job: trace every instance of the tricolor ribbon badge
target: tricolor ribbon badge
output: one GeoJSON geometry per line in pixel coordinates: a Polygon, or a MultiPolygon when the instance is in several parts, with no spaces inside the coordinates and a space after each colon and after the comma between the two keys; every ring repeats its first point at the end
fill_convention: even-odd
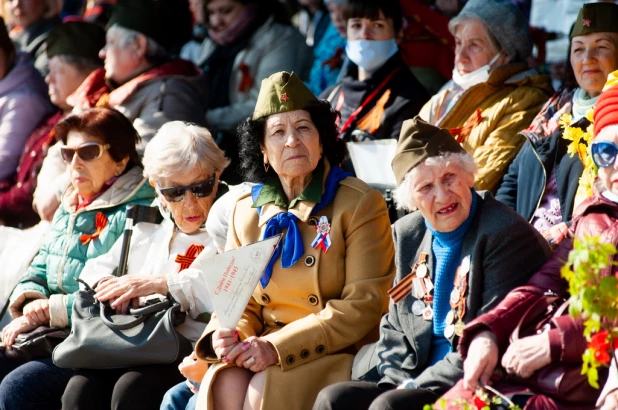
{"type": "Polygon", "coordinates": [[[330,232],[331,226],[326,216],[321,216],[318,223],[315,227],[317,233],[316,237],[312,243],[312,247],[315,248],[321,247],[321,248],[325,254],[331,246],[330,232]]]}

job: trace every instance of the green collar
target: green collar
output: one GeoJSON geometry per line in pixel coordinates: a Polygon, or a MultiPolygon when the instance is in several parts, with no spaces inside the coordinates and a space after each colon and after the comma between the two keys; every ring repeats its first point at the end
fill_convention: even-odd
{"type": "Polygon", "coordinates": [[[317,203],[321,201],[323,186],[324,166],[322,160],[313,172],[311,181],[301,194],[296,198],[291,201],[289,206],[280,181],[278,177],[272,177],[265,183],[252,207],[257,208],[273,201],[276,206],[286,209],[292,209],[300,201],[305,201],[317,203]]]}

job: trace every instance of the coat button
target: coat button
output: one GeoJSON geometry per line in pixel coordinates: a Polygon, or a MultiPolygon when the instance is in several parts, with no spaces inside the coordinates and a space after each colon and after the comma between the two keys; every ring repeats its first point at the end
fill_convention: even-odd
{"type": "Polygon", "coordinates": [[[261,299],[264,304],[268,304],[270,303],[270,299],[268,295],[263,293],[262,295],[261,293],[261,299]]]}
{"type": "Polygon", "coordinates": [[[314,265],[315,263],[315,257],[311,255],[310,255],[305,258],[305,265],[308,267],[310,267],[314,265]]]}
{"type": "Polygon", "coordinates": [[[300,355],[302,359],[306,359],[308,358],[310,354],[309,350],[305,349],[303,349],[300,354],[300,355]]]}
{"type": "Polygon", "coordinates": [[[21,183],[23,182],[18,182],[16,185],[17,188],[21,188],[23,184],[21,183]]]}
{"type": "Polygon", "coordinates": [[[276,320],[274,321],[275,325],[276,325],[280,327],[284,327],[285,325],[286,324],[280,321],[276,320]]]}
{"type": "Polygon", "coordinates": [[[288,365],[291,365],[295,363],[295,356],[293,355],[289,355],[288,357],[287,355],[286,361],[288,365]]]}
{"type": "Polygon", "coordinates": [[[30,152],[30,156],[33,157],[35,157],[37,153],[36,154],[36,150],[35,152],[34,150],[30,152]]]}
{"type": "Polygon", "coordinates": [[[314,226],[318,225],[319,219],[316,217],[310,217],[308,221],[308,223],[310,226],[314,226]]]}
{"type": "Polygon", "coordinates": [[[317,296],[313,294],[310,294],[308,298],[308,300],[311,305],[316,306],[318,304],[319,300],[317,296]]]}
{"type": "Polygon", "coordinates": [[[325,350],[325,346],[323,345],[318,345],[315,350],[318,355],[319,355],[323,354],[325,350]]]}

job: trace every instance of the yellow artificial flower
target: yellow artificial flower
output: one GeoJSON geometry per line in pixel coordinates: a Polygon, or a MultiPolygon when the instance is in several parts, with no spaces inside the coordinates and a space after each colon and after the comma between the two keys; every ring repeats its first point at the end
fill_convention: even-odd
{"type": "Polygon", "coordinates": [[[586,113],[586,117],[592,124],[594,121],[594,107],[593,107],[589,109],[588,109],[586,113]]]}
{"type": "Polygon", "coordinates": [[[570,126],[572,119],[572,115],[569,113],[565,113],[563,114],[562,114],[558,122],[558,124],[564,128],[570,126]]]}

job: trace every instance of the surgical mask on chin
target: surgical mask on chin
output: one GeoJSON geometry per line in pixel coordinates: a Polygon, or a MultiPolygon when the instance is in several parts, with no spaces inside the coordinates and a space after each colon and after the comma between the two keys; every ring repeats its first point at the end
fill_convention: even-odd
{"type": "Polygon", "coordinates": [[[351,40],[347,42],[346,53],[352,62],[369,73],[373,73],[378,69],[391,57],[398,51],[398,47],[394,38],[386,40],[351,40]]]}
{"type": "Polygon", "coordinates": [[[468,89],[475,85],[486,82],[489,78],[491,65],[496,61],[501,54],[499,51],[492,59],[489,63],[483,66],[472,72],[462,75],[460,75],[456,67],[453,69],[452,80],[460,87],[464,90],[468,89]]]}

